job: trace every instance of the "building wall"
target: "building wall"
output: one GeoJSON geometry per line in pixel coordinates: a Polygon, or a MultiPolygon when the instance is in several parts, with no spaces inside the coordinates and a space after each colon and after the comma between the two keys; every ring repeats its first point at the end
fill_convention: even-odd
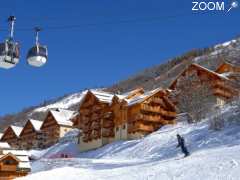
{"type": "Polygon", "coordinates": [[[119,125],[115,127],[115,138],[113,138],[117,141],[118,140],[127,140],[128,138],[128,134],[127,130],[128,128],[127,123],[125,123],[120,125],[119,125]]]}
{"type": "Polygon", "coordinates": [[[72,127],[62,126],[60,126],[60,131],[59,138],[63,137],[65,134],[73,129],[72,127]]]}
{"type": "Polygon", "coordinates": [[[91,150],[96,149],[103,146],[103,140],[101,139],[93,140],[89,142],[85,142],[82,140],[82,136],[80,139],[80,144],[79,146],[80,152],[88,151],[91,150]]]}
{"type": "Polygon", "coordinates": [[[145,136],[141,133],[138,132],[134,133],[129,133],[128,135],[128,139],[131,140],[143,138],[145,136]]]}

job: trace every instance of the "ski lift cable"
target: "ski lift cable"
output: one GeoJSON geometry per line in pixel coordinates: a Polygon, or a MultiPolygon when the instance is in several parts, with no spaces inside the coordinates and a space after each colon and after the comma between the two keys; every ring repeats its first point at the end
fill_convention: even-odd
{"type": "MultiPolygon", "coordinates": [[[[190,14],[188,13],[180,13],[178,14],[166,16],[158,16],[146,18],[125,19],[124,19],[117,21],[112,21],[100,23],[95,23],[77,24],[64,25],[48,26],[42,26],[44,29],[44,31],[58,30],[77,29],[81,28],[94,27],[104,25],[115,25],[122,24],[141,23],[149,23],[162,20],[168,20],[175,19],[180,17],[187,16],[190,14]]],[[[21,27],[17,28],[14,28],[18,31],[32,31],[33,28],[31,27],[21,27]]],[[[0,31],[7,31],[7,29],[2,29],[1,27],[0,31]]]]}

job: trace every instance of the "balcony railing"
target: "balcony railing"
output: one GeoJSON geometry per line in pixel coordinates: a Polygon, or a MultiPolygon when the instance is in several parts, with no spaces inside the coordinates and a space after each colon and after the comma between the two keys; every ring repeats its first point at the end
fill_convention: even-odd
{"type": "Polygon", "coordinates": [[[142,110],[151,112],[156,113],[157,113],[170,117],[176,117],[177,113],[176,115],[176,112],[167,111],[158,106],[156,107],[151,106],[146,104],[142,104],[141,107],[142,110]]]}
{"type": "Polygon", "coordinates": [[[232,94],[229,92],[228,91],[217,88],[213,90],[214,95],[215,94],[229,98],[232,97],[232,94]]]}
{"type": "Polygon", "coordinates": [[[151,125],[145,125],[141,123],[138,123],[134,125],[128,128],[130,129],[127,131],[131,132],[144,131],[149,133],[154,131],[154,127],[151,125]]]}
{"type": "Polygon", "coordinates": [[[114,127],[114,122],[110,120],[104,120],[102,126],[103,124],[103,128],[109,128],[114,127]]]}
{"type": "Polygon", "coordinates": [[[0,173],[2,171],[15,172],[16,170],[16,165],[6,165],[2,163],[0,165],[0,173]]]}

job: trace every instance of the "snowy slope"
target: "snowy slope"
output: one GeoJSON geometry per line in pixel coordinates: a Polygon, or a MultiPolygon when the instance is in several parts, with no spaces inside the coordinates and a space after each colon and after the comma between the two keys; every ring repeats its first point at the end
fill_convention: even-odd
{"type": "MultiPolygon", "coordinates": [[[[125,141],[121,141],[110,144],[96,150],[84,153],[76,153],[72,158],[66,159],[51,159],[46,157],[53,155],[55,150],[58,150],[58,153],[64,152],[64,146],[68,146],[70,151],[76,152],[77,149],[72,144],[62,143],[58,144],[49,151],[39,160],[33,163],[32,174],[21,179],[28,180],[36,180],[41,179],[50,180],[55,179],[60,180],[64,179],[73,180],[91,180],[99,179],[103,180],[107,179],[121,180],[125,179],[130,180],[157,180],[161,179],[166,180],[170,179],[189,180],[197,180],[208,179],[212,180],[223,179],[228,179],[237,180],[240,176],[239,168],[240,158],[239,154],[240,150],[240,124],[236,122],[226,126],[225,130],[219,131],[209,130],[209,122],[205,121],[196,125],[192,125],[181,123],[175,126],[167,126],[156,132],[140,140],[125,141]],[[191,153],[190,157],[184,158],[179,149],[175,148],[177,144],[176,139],[177,132],[185,137],[187,145],[191,153]]],[[[234,110],[227,108],[224,112],[223,117],[227,120],[238,120],[239,116],[234,113],[234,110]]]]}
{"type": "Polygon", "coordinates": [[[86,93],[88,91],[83,91],[83,92],[72,94],[54,103],[50,104],[46,106],[40,107],[35,109],[34,112],[43,112],[49,110],[47,109],[55,108],[59,108],[66,109],[76,104],[78,104],[86,93]]]}

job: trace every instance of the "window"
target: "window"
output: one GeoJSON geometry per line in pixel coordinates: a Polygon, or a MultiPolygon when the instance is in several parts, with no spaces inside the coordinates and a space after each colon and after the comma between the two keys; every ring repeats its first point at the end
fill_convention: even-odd
{"type": "Polygon", "coordinates": [[[7,165],[15,164],[14,163],[14,161],[12,160],[4,160],[4,164],[7,165]]]}
{"type": "Polygon", "coordinates": [[[116,131],[119,131],[119,127],[116,127],[116,131]]]}
{"type": "Polygon", "coordinates": [[[126,129],[126,125],[124,124],[122,128],[125,129],[126,129]]]}

